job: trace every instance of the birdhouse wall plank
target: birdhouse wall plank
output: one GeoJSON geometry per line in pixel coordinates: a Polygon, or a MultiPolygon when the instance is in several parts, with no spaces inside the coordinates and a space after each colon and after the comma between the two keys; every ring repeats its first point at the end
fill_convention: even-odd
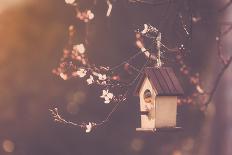
{"type": "Polygon", "coordinates": [[[155,125],[155,120],[153,119],[149,119],[149,117],[145,115],[142,115],[141,118],[141,128],[152,129],[154,129],[155,125]]]}
{"type": "Polygon", "coordinates": [[[177,109],[177,97],[175,96],[157,96],[156,99],[155,104],[156,102],[156,112],[155,119],[156,121],[155,128],[161,128],[172,127],[176,127],[176,123],[177,109]]]}

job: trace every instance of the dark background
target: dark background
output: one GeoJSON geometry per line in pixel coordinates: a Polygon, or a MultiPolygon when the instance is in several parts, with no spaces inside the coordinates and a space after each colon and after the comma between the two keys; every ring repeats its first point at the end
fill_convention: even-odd
{"type": "MultiPolygon", "coordinates": [[[[86,121],[100,121],[112,110],[113,104],[105,105],[99,98],[101,90],[95,86],[88,87],[81,79],[75,79],[64,81],[51,72],[58,64],[68,38],[67,28],[71,23],[78,27],[77,31],[82,41],[84,36],[84,25],[76,20],[74,9],[66,4],[63,0],[10,0],[8,1],[0,1],[0,155],[88,155],[92,154],[107,155],[153,154],[160,155],[228,155],[232,153],[229,147],[231,136],[230,132],[231,120],[228,103],[231,102],[226,92],[231,92],[227,87],[229,79],[229,72],[214,99],[214,103],[210,104],[206,112],[201,111],[196,105],[183,105],[179,106],[178,124],[184,128],[181,132],[149,133],[139,133],[134,130],[139,125],[139,118],[138,114],[139,104],[138,98],[133,96],[131,91],[127,102],[121,105],[118,111],[114,113],[110,122],[88,134],[81,129],[60,124],[54,123],[50,115],[49,108],[58,107],[66,118],[77,122],[86,121]]],[[[144,23],[149,23],[153,25],[159,25],[164,39],[168,46],[172,47],[186,41],[175,13],[179,10],[185,11],[182,0],[172,5],[152,6],[141,4],[129,3],[124,0],[119,0],[113,3],[113,10],[110,18],[105,18],[106,4],[100,2],[94,9],[95,18],[90,25],[88,55],[92,63],[99,65],[107,65],[112,66],[121,62],[138,51],[134,43],[134,30],[141,28],[144,23]]],[[[215,39],[218,28],[218,21],[226,16],[227,12],[218,16],[216,11],[221,4],[208,0],[197,0],[192,3],[191,7],[194,11],[194,15],[202,17],[201,21],[193,25],[192,41],[187,43],[187,47],[191,47],[186,57],[187,62],[191,67],[193,71],[200,71],[203,78],[210,87],[218,68],[215,51],[215,39]]],[[[166,65],[173,66],[187,94],[190,89],[179,72],[176,63],[167,62],[166,65]]],[[[143,63],[141,58],[138,64],[143,63]]]]}

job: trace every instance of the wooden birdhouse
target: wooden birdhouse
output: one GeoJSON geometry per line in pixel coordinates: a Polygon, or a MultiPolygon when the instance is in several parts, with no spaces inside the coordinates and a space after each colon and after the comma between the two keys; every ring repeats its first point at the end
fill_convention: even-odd
{"type": "Polygon", "coordinates": [[[139,96],[140,100],[141,127],[136,129],[138,131],[156,131],[164,129],[164,130],[169,129],[177,129],[176,125],[177,113],[177,96],[181,95],[183,94],[183,90],[177,78],[174,73],[173,69],[169,67],[162,67],[158,68],[152,67],[146,67],[142,76],[137,86],[135,91],[135,95],[139,96]]]}

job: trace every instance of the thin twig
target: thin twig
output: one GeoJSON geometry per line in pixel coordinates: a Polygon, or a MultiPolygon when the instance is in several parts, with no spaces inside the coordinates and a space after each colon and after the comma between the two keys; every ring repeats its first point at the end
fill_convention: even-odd
{"type": "Polygon", "coordinates": [[[104,124],[108,122],[110,119],[112,115],[119,107],[122,102],[126,100],[124,100],[125,99],[127,95],[129,90],[127,90],[123,96],[123,99],[122,101],[117,102],[117,103],[112,110],[102,122],[96,124],[96,126],[99,126],[104,124]]]}
{"type": "Polygon", "coordinates": [[[226,65],[227,62],[222,53],[222,46],[221,42],[222,36],[220,31],[219,34],[219,35],[216,39],[217,43],[217,47],[218,55],[219,59],[223,65],[226,65]]]}
{"type": "MultiPolygon", "coordinates": [[[[99,126],[103,125],[109,121],[113,113],[119,108],[120,104],[124,102],[126,99],[127,93],[128,95],[129,90],[137,80],[142,73],[142,70],[144,70],[144,67],[148,64],[149,60],[149,58],[146,62],[141,68],[138,72],[138,73],[134,80],[128,84],[127,85],[127,89],[123,96],[122,96],[120,101],[119,99],[116,103],[116,104],[106,117],[103,121],[101,121],[98,123],[93,123],[93,122],[91,123],[95,128],[99,126]]],[[[62,117],[59,113],[57,108],[52,109],[54,110],[50,109],[52,116],[54,119],[54,121],[69,125],[78,127],[83,128],[88,128],[86,127],[87,123],[80,123],[82,124],[75,123],[71,121],[68,121],[62,117]]]]}
{"type": "Polygon", "coordinates": [[[230,0],[230,1],[226,3],[223,7],[218,10],[219,14],[220,13],[224,11],[232,4],[232,0],[230,0]]]}
{"type": "Polygon", "coordinates": [[[223,33],[222,31],[222,36],[224,36],[231,32],[232,28],[232,24],[230,25],[229,26],[223,33]]]}
{"type": "Polygon", "coordinates": [[[134,59],[141,54],[147,51],[148,50],[140,52],[139,52],[126,59],[126,60],[117,65],[114,66],[110,68],[110,71],[113,71],[119,68],[125,64],[128,63],[134,59]]]}
{"type": "Polygon", "coordinates": [[[169,3],[174,2],[174,0],[167,0],[157,1],[149,2],[145,0],[129,0],[129,2],[134,3],[141,3],[155,6],[159,5],[163,5],[169,3]]]}

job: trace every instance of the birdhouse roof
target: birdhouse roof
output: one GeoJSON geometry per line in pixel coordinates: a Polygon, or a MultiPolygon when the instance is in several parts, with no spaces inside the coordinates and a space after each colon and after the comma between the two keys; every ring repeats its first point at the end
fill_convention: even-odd
{"type": "Polygon", "coordinates": [[[156,67],[147,67],[144,69],[144,73],[141,77],[135,90],[134,94],[137,96],[138,96],[140,90],[142,85],[145,78],[147,76],[154,90],[156,90],[157,94],[157,95],[164,96],[176,96],[181,95],[184,93],[179,81],[176,76],[172,68],[168,67],[154,68],[156,67]]]}

